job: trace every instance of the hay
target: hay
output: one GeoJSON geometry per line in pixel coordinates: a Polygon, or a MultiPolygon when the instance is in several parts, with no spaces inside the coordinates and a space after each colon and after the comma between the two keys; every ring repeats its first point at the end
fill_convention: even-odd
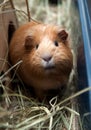
{"type": "MultiPolygon", "coordinates": [[[[63,128],[67,128],[65,129],[70,130],[72,129],[73,119],[74,119],[76,115],[78,120],[79,126],[81,121],[80,116],[80,114],[72,108],[69,106],[71,106],[70,99],[74,99],[75,98],[81,94],[90,90],[91,90],[91,88],[86,88],[88,89],[83,90],[64,100],[57,103],[57,97],[54,97],[54,98],[50,100],[49,104],[47,107],[46,105],[35,100],[31,98],[29,98],[23,95],[22,94],[19,88],[19,94],[15,93],[10,94],[6,95],[6,94],[3,95],[3,99],[5,99],[6,101],[7,95],[10,101],[11,102],[5,103],[3,100],[4,106],[5,107],[0,106],[0,128],[15,130],[28,130],[32,129],[37,130],[37,129],[42,130],[40,129],[58,130],[63,130],[63,128]],[[62,104],[66,103],[65,104],[65,105],[62,104]],[[11,97],[13,98],[10,98],[11,97]]],[[[84,117],[87,116],[85,113],[84,117]]],[[[88,115],[90,114],[88,113],[87,113],[88,115]]],[[[81,124],[82,126],[82,123],[81,124]]]]}
{"type": "MultiPolygon", "coordinates": [[[[70,94],[68,97],[61,101],[58,100],[58,97],[53,97],[49,102],[49,104],[45,104],[44,102],[41,103],[31,97],[28,97],[23,94],[22,91],[21,87],[19,85],[15,86],[17,88],[16,91],[10,90],[8,90],[12,93],[8,93],[7,87],[3,85],[3,81],[7,75],[12,69],[16,67],[17,70],[17,68],[21,62],[21,61],[14,66],[13,66],[2,75],[0,77],[0,87],[2,87],[4,91],[4,94],[0,96],[1,101],[0,108],[0,129],[5,130],[79,130],[77,129],[83,130],[83,126],[84,120],[83,122],[81,121],[77,103],[77,101],[73,99],[75,98],[83,93],[88,91],[91,90],[91,88],[88,88],[79,92],[75,94],[74,95],[76,86],[77,88],[76,79],[77,78],[76,71],[76,63],[77,47],[79,43],[79,37],[81,37],[80,25],[79,20],[78,12],[73,1],[71,0],[63,0],[62,3],[59,1],[57,6],[53,6],[48,3],[48,0],[43,1],[41,0],[31,0],[31,3],[29,0],[29,5],[30,9],[29,8],[28,11],[30,10],[32,19],[35,20],[39,21],[43,21],[45,23],[50,23],[55,24],[66,27],[69,33],[72,38],[71,46],[74,57],[74,67],[72,71],[71,75],[69,79],[69,88],[71,88],[71,92],[72,96],[70,94]],[[75,80],[73,80],[74,78],[75,76],[75,80]],[[74,125],[77,124],[77,126],[74,125]]],[[[16,10],[16,14],[19,22],[19,25],[23,24],[31,18],[28,17],[29,12],[27,15],[26,3],[25,1],[19,2],[19,0],[13,0],[15,6],[14,9],[16,10]]],[[[1,7],[7,6],[7,1],[4,1],[0,6],[1,7]]],[[[14,80],[15,72],[12,78],[12,82],[16,82],[14,80]]],[[[84,118],[90,114],[90,113],[86,115],[85,113],[84,118]]]]}

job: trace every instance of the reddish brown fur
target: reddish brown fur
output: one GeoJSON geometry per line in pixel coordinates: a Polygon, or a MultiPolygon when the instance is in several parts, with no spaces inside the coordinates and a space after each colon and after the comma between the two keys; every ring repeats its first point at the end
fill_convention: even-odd
{"type": "MultiPolygon", "coordinates": [[[[20,59],[21,60],[23,61],[18,70],[18,72],[24,82],[29,86],[33,86],[35,90],[36,95],[40,98],[42,98],[45,90],[54,89],[55,89],[62,86],[62,85],[67,84],[68,78],[70,73],[73,66],[73,59],[72,55],[67,39],[62,39],[60,33],[62,29],[61,29],[57,26],[51,25],[39,24],[34,22],[30,22],[20,27],[15,33],[11,41],[10,46],[10,59],[13,65],[17,63],[20,59]],[[44,58],[46,54],[52,57],[52,64],[56,67],[53,69],[46,70],[44,67],[45,64],[43,60],[43,56],[44,58]],[[58,46],[55,46],[53,42],[58,41],[58,46]],[[36,46],[38,43],[39,45],[38,49],[36,49],[36,46]]],[[[63,36],[65,35],[64,33],[63,36]]]]}

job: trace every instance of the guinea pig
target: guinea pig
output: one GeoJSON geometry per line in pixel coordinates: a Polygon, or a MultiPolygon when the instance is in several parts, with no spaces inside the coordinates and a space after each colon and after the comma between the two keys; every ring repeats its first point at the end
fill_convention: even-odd
{"type": "Polygon", "coordinates": [[[60,88],[68,83],[69,76],[73,66],[73,58],[70,47],[69,46],[68,33],[63,29],[58,26],[54,25],[39,23],[34,22],[32,21],[23,25],[17,29],[13,36],[11,41],[10,44],[9,54],[12,65],[16,64],[18,61],[22,60],[22,62],[19,67],[17,71],[22,80],[26,85],[30,87],[32,86],[34,89],[36,97],[40,98],[38,99],[43,99],[45,92],[49,90],[54,89],[60,88]]]}

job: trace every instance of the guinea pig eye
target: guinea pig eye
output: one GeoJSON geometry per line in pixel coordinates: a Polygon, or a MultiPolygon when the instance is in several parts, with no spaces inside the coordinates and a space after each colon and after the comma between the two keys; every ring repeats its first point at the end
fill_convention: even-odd
{"type": "Polygon", "coordinates": [[[39,45],[37,43],[36,48],[37,50],[39,46],[39,45]]]}
{"type": "Polygon", "coordinates": [[[56,41],[54,42],[55,46],[58,46],[58,42],[56,41]]]}

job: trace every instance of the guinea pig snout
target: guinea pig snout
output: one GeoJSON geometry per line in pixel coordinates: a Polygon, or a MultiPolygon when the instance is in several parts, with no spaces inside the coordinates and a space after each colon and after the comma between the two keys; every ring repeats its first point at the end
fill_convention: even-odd
{"type": "Polygon", "coordinates": [[[45,69],[51,69],[52,68],[53,69],[55,67],[53,59],[53,56],[51,54],[45,53],[47,54],[42,55],[41,59],[42,57],[42,64],[45,69]]]}
{"type": "Polygon", "coordinates": [[[49,62],[52,58],[52,56],[50,55],[45,55],[41,58],[46,62],[49,62]]]}

